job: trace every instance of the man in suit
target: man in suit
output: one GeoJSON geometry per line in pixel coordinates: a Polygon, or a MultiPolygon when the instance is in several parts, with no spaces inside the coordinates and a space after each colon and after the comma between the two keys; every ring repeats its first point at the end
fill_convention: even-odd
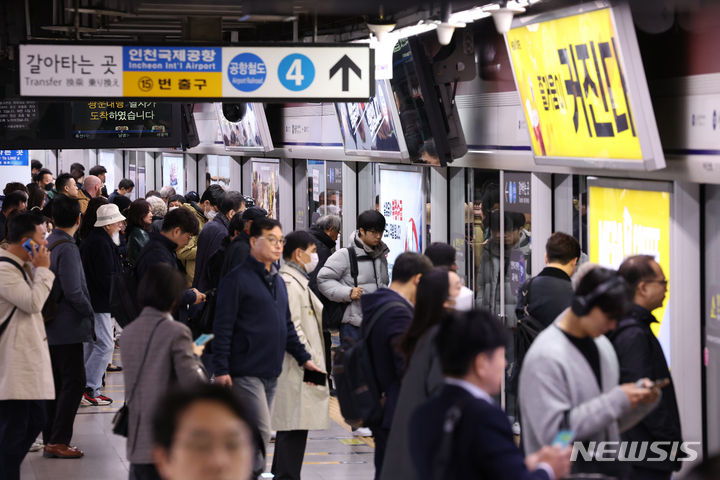
{"type": "Polygon", "coordinates": [[[495,479],[500,478],[550,480],[562,478],[570,471],[570,448],[544,447],[538,452],[524,458],[514,442],[510,424],[505,414],[493,401],[492,396],[499,393],[505,369],[505,346],[508,340],[505,328],[485,310],[475,310],[468,312],[458,312],[443,319],[436,341],[436,346],[446,380],[446,384],[439,395],[427,400],[416,409],[410,421],[410,451],[419,479],[450,478],[495,479]]]}

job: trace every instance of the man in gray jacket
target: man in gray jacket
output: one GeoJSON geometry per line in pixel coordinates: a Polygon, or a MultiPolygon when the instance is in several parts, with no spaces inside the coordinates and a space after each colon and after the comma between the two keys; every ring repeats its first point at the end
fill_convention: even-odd
{"type": "Polygon", "coordinates": [[[50,298],[57,306],[57,313],[53,319],[46,318],[46,329],[55,384],[55,400],[48,402],[48,417],[44,432],[45,445],[43,455],[50,458],[77,458],[83,456],[83,452],[70,444],[74,421],[86,382],[83,349],[83,342],[93,341],[94,315],[79,250],[73,238],[80,224],[81,210],[78,199],[58,194],[52,202],[52,211],[55,227],[48,239],[48,249],[52,251],[50,270],[56,275],[50,298]]]}
{"type": "Polygon", "coordinates": [[[570,308],[566,309],[551,326],[542,331],[528,351],[520,372],[519,391],[523,445],[525,452],[537,451],[544,445],[552,444],[559,431],[570,430],[574,442],[583,442],[586,450],[592,452],[593,460],[584,459],[579,453],[574,459],[573,473],[599,473],[625,479],[627,472],[627,464],[616,460],[613,452],[590,446],[587,442],[620,442],[620,433],[636,424],[657,405],[660,392],[658,386],[653,386],[647,378],[636,383],[619,384],[620,373],[615,350],[604,334],[616,326],[617,319],[625,315],[631,305],[631,294],[626,282],[613,270],[598,267],[586,273],[579,282],[570,308]]]}
{"type": "Polygon", "coordinates": [[[331,255],[317,276],[317,285],[321,293],[331,301],[349,303],[345,310],[340,331],[340,341],[357,340],[360,335],[360,326],[362,322],[361,295],[372,293],[381,287],[387,287],[389,283],[387,256],[389,249],[382,239],[385,228],[385,218],[380,212],[369,210],[360,214],[357,223],[357,229],[351,236],[349,247],[337,251],[331,255]],[[356,279],[352,277],[351,270],[349,248],[354,249],[358,262],[358,274],[356,279]]]}

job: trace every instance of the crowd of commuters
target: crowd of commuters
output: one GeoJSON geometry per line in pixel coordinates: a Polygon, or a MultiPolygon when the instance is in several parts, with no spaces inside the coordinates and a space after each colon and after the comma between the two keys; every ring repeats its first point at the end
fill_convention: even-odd
{"type": "Polygon", "coordinates": [[[103,166],[88,171],[78,164],[58,177],[33,162],[33,182],[7,184],[0,214],[0,465],[0,479],[17,479],[21,462],[41,431],[45,457],[78,458],[85,454],[71,442],[77,408],[111,404],[103,390],[105,373],[122,369],[128,418],[127,454],[131,479],[203,478],[209,469],[233,479],[256,478],[267,469],[266,447],[276,431],[271,471],[277,479],[300,479],[309,430],[328,430],[333,366],[331,336],[337,330],[342,347],[364,346],[377,388],[377,414],[355,429],[355,435],[375,437],[375,479],[493,478],[555,480],[572,473],[603,474],[621,479],[669,479],[680,462],[602,462],[594,459],[570,461],[571,448],[557,443],[557,434],[568,431],[572,441],[681,441],[680,421],[671,374],[651,325],[656,321],[651,312],[663,304],[668,283],[659,264],[651,256],[629,256],[617,271],[594,265],[576,269],[582,251],[573,236],[555,232],[546,243],[545,269],[516,289],[499,284],[500,241],[530,260],[524,216],[501,218],[492,205],[487,207],[479,272],[482,284],[475,295],[461,282],[453,246],[433,242],[424,253],[402,252],[388,272],[385,217],[374,209],[360,213],[346,248],[336,249],[342,223],[339,215],[321,215],[310,230],[289,232],[241,193],[212,185],[198,198],[193,191],[182,197],[169,186],[131,202],[127,196],[136,186],[124,179],[108,197],[103,166]],[[119,340],[122,368],[111,365],[116,336],[112,314],[118,278],[135,278],[138,316],[122,330],[119,340]],[[504,412],[497,402],[515,332],[533,321],[540,331],[515,366],[510,389],[514,412],[504,412]],[[214,337],[209,344],[194,344],[192,334],[199,325],[214,337]],[[210,455],[210,446],[221,441],[225,455],[210,455]],[[500,311],[500,288],[505,288],[505,310],[500,311]]]}

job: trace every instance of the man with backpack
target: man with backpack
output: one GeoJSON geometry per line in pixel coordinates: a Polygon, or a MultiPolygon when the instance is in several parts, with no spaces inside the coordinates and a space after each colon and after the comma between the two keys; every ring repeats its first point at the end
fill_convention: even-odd
{"type": "Polygon", "coordinates": [[[55,401],[49,401],[47,411],[48,417],[44,432],[44,456],[58,458],[77,458],[83,456],[83,452],[70,444],[73,433],[73,424],[79,405],[78,398],[82,397],[86,381],[83,350],[83,342],[93,341],[94,313],[78,247],[75,243],[74,236],[80,225],[81,209],[77,199],[58,194],[52,203],[52,210],[55,227],[48,238],[48,250],[52,252],[50,269],[56,276],[52,291],[44,310],[46,329],[55,384],[55,401]]]}
{"type": "Polygon", "coordinates": [[[7,226],[8,247],[0,250],[0,477],[4,480],[20,480],[20,465],[33,442],[42,429],[46,418],[45,401],[54,399],[55,395],[49,350],[41,310],[50,292],[55,276],[50,269],[50,255],[46,247],[44,218],[32,213],[20,212],[11,217],[7,226]]]}
{"type": "Polygon", "coordinates": [[[357,224],[357,230],[351,235],[349,247],[337,251],[330,256],[318,275],[317,279],[318,289],[329,301],[340,305],[340,339],[342,343],[356,341],[360,336],[360,328],[363,316],[360,301],[362,295],[372,293],[382,287],[386,287],[389,283],[387,256],[389,249],[382,239],[386,223],[383,215],[373,209],[360,213],[357,224]]]}
{"type": "Polygon", "coordinates": [[[549,326],[571,303],[573,295],[571,280],[581,253],[580,245],[574,237],[561,232],[555,232],[547,239],[545,260],[546,266],[537,276],[529,280],[523,285],[518,293],[517,312],[519,320],[529,315],[539,321],[543,328],[549,326]]]}
{"type": "MultiPolygon", "coordinates": [[[[662,307],[667,291],[667,280],[662,269],[652,256],[644,255],[635,255],[625,259],[618,271],[633,291],[633,304],[628,315],[618,321],[617,328],[608,334],[617,354],[620,367],[620,382],[637,382],[640,378],[661,379],[671,379],[670,383],[665,387],[659,404],[650,415],[643,418],[637,425],[622,433],[622,439],[627,442],[659,442],[665,445],[655,447],[669,452],[675,442],[682,443],[682,432],[674,385],[661,344],[651,329],[651,324],[658,322],[651,312],[656,309],[662,307]]],[[[683,463],[667,460],[662,462],[640,461],[632,463],[632,473],[629,478],[669,480],[673,471],[678,471],[683,463]]]]}
{"type": "Polygon", "coordinates": [[[361,300],[363,316],[362,337],[364,348],[368,349],[370,361],[369,365],[378,387],[378,414],[366,424],[372,431],[375,443],[375,479],[380,477],[385,450],[405,368],[405,357],[397,350],[397,340],[409,327],[412,322],[418,284],[422,275],[432,270],[433,266],[429,259],[423,255],[412,252],[405,252],[397,257],[392,270],[392,282],[388,288],[380,288],[373,293],[364,295],[361,300]]]}

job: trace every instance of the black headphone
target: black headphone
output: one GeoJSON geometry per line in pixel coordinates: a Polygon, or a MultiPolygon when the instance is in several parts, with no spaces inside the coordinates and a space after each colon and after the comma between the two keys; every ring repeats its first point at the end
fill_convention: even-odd
{"type": "Polygon", "coordinates": [[[623,283],[624,279],[619,275],[615,275],[599,285],[586,295],[574,295],[571,307],[573,313],[578,316],[583,316],[589,313],[599,298],[613,288],[623,283]]]}

